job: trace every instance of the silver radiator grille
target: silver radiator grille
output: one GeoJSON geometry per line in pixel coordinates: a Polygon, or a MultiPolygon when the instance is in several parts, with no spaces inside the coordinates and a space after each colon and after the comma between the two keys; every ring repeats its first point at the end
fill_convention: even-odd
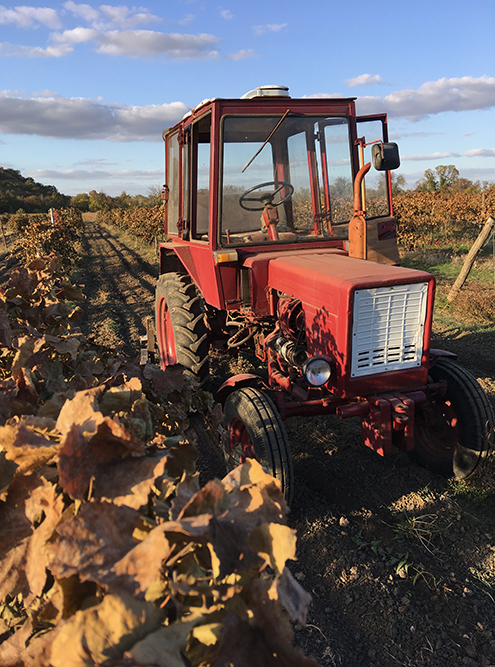
{"type": "Polygon", "coordinates": [[[428,283],[415,283],[417,284],[398,285],[360,290],[354,291],[354,300],[351,367],[351,376],[355,377],[420,366],[423,348],[423,340],[427,301],[428,283]]]}

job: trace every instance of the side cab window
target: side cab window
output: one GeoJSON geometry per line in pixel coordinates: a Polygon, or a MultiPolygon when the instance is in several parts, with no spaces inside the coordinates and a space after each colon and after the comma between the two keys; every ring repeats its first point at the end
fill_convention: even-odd
{"type": "Polygon", "coordinates": [[[179,194],[180,190],[179,177],[179,158],[180,152],[178,139],[179,133],[176,132],[168,137],[167,142],[166,171],[166,180],[169,192],[168,196],[167,211],[167,236],[177,236],[179,232],[179,222],[181,218],[179,210],[179,194]]]}
{"type": "Polygon", "coordinates": [[[211,203],[210,197],[211,133],[211,113],[207,113],[190,125],[167,136],[166,161],[166,179],[169,192],[167,210],[167,235],[171,237],[178,236],[186,240],[208,241],[211,203]]]}
{"type": "Polygon", "coordinates": [[[192,140],[191,183],[191,237],[198,240],[207,241],[209,237],[210,213],[211,208],[210,193],[211,139],[211,113],[208,113],[192,124],[191,133],[192,140]]]}

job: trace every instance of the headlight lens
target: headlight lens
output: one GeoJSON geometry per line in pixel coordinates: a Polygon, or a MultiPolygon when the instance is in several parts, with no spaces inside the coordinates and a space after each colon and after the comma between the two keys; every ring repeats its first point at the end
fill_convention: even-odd
{"type": "Polygon", "coordinates": [[[303,371],[309,384],[313,386],[322,386],[330,379],[331,373],[331,368],[330,364],[326,359],[319,357],[313,357],[306,361],[303,367],[303,371]]]}

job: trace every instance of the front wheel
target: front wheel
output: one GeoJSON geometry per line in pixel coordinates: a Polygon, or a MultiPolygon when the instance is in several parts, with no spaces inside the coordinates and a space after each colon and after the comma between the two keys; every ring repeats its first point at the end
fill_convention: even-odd
{"type": "Polygon", "coordinates": [[[292,459],[286,430],[282,420],[269,397],[258,389],[251,387],[246,387],[235,391],[228,396],[224,408],[224,419],[223,424],[226,431],[224,447],[229,469],[238,466],[248,458],[254,458],[264,467],[266,471],[281,482],[282,491],[286,500],[290,505],[294,487],[292,459]]]}
{"type": "Polygon", "coordinates": [[[417,408],[415,423],[415,437],[414,454],[418,461],[435,472],[449,476],[454,475],[457,480],[466,478],[474,472],[481,460],[485,458],[493,446],[495,420],[492,407],[484,391],[475,378],[466,370],[457,364],[446,358],[439,358],[429,372],[434,382],[447,381],[447,390],[444,396],[436,395],[423,406],[417,408]]]}

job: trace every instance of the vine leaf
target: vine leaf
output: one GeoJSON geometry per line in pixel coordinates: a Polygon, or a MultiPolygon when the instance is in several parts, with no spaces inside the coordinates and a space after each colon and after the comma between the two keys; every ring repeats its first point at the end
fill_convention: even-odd
{"type": "Polygon", "coordinates": [[[253,530],[249,537],[249,544],[255,551],[265,559],[277,576],[281,574],[284,568],[287,559],[295,559],[296,547],[296,531],[284,525],[277,523],[265,523],[253,530]]]}
{"type": "Polygon", "coordinates": [[[17,423],[11,424],[0,427],[0,441],[6,453],[6,458],[18,465],[17,474],[26,474],[50,461],[60,449],[60,445],[30,430],[22,420],[17,423]]]}
{"type": "Polygon", "coordinates": [[[113,504],[92,502],[83,504],[78,514],[57,527],[58,536],[51,547],[51,556],[49,568],[56,578],[68,577],[78,573],[83,581],[88,579],[103,583],[108,575],[114,563],[122,559],[135,545],[131,536],[140,516],[137,511],[125,506],[119,507],[113,504]]]}
{"type": "Polygon", "coordinates": [[[147,635],[144,639],[136,643],[129,652],[125,654],[134,658],[139,665],[144,664],[156,665],[158,667],[186,667],[186,663],[182,655],[182,649],[185,647],[189,633],[197,621],[176,623],[169,626],[163,627],[156,631],[147,635]]]}
{"type": "Polygon", "coordinates": [[[136,510],[147,503],[151,489],[156,479],[164,474],[169,454],[165,452],[161,451],[153,456],[128,457],[119,461],[100,464],[95,471],[95,478],[92,498],[98,501],[107,501],[119,506],[125,505],[136,510]]]}
{"type": "Polygon", "coordinates": [[[56,667],[94,667],[94,662],[98,663],[114,658],[120,658],[127,649],[158,627],[161,619],[161,612],[151,603],[138,600],[127,594],[123,593],[119,595],[107,595],[99,605],[83,611],[79,611],[69,619],[61,623],[51,648],[51,666],[56,667]]]}
{"type": "MultiPolygon", "coordinates": [[[[46,582],[46,567],[48,562],[47,543],[51,538],[62,514],[63,508],[63,501],[61,495],[56,493],[55,486],[43,479],[42,484],[33,490],[26,500],[24,510],[25,516],[31,523],[31,532],[14,547],[9,550],[1,562],[0,573],[0,599],[4,599],[6,594],[15,595],[21,593],[27,606],[40,595],[46,582]]],[[[22,530],[27,531],[27,526],[24,522],[22,530]]]]}

